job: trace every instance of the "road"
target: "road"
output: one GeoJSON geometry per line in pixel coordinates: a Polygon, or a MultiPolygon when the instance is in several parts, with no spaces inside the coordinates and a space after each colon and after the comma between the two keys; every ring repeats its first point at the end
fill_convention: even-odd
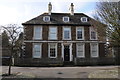
{"type": "MultiPolygon", "coordinates": [[[[20,76],[20,74],[29,75],[39,78],[88,78],[89,73],[90,73],[97,70],[104,70],[117,67],[119,66],[88,66],[86,67],[12,67],[12,73],[18,73],[20,76]]],[[[2,73],[7,73],[8,71],[8,66],[2,66],[2,73]]]]}

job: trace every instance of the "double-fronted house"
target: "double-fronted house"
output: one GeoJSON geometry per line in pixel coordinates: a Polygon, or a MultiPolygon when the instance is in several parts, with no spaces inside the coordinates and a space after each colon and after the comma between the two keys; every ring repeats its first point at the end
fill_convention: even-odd
{"type": "Polygon", "coordinates": [[[98,38],[103,37],[98,35],[95,26],[92,26],[90,22],[91,18],[83,13],[74,13],[74,6],[72,2],[70,8],[70,13],[53,13],[52,10],[52,5],[53,4],[49,3],[48,8],[48,13],[44,13],[22,24],[24,27],[24,47],[25,51],[24,55],[24,59],[26,63],[27,64],[40,66],[43,65],[61,65],[65,63],[66,62],[71,63],[77,65],[83,65],[88,64],[95,63],[104,57],[105,57],[105,50],[104,46],[105,42],[105,39],[101,40],[98,38]]]}

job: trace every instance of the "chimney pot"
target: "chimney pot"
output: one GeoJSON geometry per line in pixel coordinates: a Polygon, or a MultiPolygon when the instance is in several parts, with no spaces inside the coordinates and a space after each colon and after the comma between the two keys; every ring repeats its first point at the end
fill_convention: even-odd
{"type": "Polygon", "coordinates": [[[48,14],[51,15],[52,7],[51,1],[50,3],[49,1],[48,8],[48,14]]]}
{"type": "Polygon", "coordinates": [[[71,11],[70,14],[73,15],[74,15],[74,7],[73,3],[71,3],[70,10],[71,11]]]}

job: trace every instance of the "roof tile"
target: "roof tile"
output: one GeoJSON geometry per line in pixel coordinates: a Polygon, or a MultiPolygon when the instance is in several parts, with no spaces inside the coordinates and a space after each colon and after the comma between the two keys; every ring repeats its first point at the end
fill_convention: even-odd
{"type": "Polygon", "coordinates": [[[24,23],[21,24],[26,25],[31,25],[29,24],[38,25],[90,25],[89,21],[90,19],[90,17],[82,13],[74,13],[74,15],[70,15],[70,13],[51,13],[51,15],[48,15],[48,13],[44,13],[40,15],[24,23]],[[50,21],[48,22],[43,21],[43,17],[45,16],[50,16],[50,21]],[[88,22],[81,22],[81,17],[87,17],[88,18],[88,22]],[[70,20],[68,21],[70,22],[65,22],[63,21],[63,17],[66,17],[64,16],[68,16],[70,20]]]}

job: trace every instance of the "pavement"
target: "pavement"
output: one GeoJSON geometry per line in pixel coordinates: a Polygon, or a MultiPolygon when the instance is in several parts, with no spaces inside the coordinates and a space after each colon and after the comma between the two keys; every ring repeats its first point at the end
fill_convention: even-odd
{"type": "MultiPolygon", "coordinates": [[[[113,68],[117,68],[119,66],[93,66],[79,67],[17,67],[13,66],[11,71],[13,72],[11,73],[17,73],[19,75],[24,74],[22,75],[26,75],[37,78],[88,78],[88,75],[92,72],[98,70],[104,70],[113,68]]],[[[0,66],[0,68],[2,68],[0,71],[2,71],[3,74],[8,72],[8,66],[0,66]]]]}

